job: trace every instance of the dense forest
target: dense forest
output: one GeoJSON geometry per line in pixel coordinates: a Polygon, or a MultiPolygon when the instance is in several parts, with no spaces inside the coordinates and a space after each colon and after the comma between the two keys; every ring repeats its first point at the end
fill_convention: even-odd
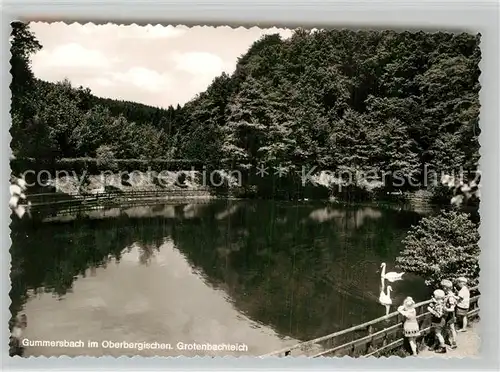
{"type": "Polygon", "coordinates": [[[262,164],[281,167],[291,183],[296,183],[297,173],[304,166],[330,171],[349,170],[399,172],[421,182],[425,169],[447,172],[460,167],[475,171],[479,158],[479,85],[480,36],[465,34],[381,31],[351,31],[347,30],[317,31],[296,30],[290,39],[282,40],[279,35],[266,36],[256,41],[238,61],[235,72],[231,76],[224,74],[215,78],[210,86],[182,107],[155,108],[135,103],[95,97],[88,88],[71,86],[69,80],[54,84],[37,80],[31,71],[30,56],[42,47],[25,23],[14,23],[12,38],[12,149],[15,157],[55,161],[64,158],[96,157],[100,148],[110,149],[114,157],[121,159],[185,159],[203,161],[207,166],[246,169],[262,164]]]}

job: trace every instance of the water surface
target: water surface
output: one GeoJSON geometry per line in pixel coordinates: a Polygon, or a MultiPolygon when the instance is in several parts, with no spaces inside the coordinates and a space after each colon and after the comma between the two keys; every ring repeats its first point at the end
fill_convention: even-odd
{"type": "MultiPolygon", "coordinates": [[[[385,308],[378,303],[380,291],[380,263],[387,262],[387,271],[394,271],[394,260],[402,246],[401,241],[410,227],[421,218],[416,213],[372,206],[334,206],[327,203],[295,203],[266,201],[246,202],[225,201],[208,204],[192,204],[139,207],[108,212],[108,218],[102,219],[96,211],[92,217],[64,223],[13,226],[13,273],[12,308],[14,312],[22,309],[28,316],[27,338],[34,340],[63,340],[148,342],[172,343],[174,350],[129,350],[125,349],[28,347],[25,355],[205,355],[205,351],[191,352],[175,350],[176,343],[239,343],[248,345],[247,355],[261,355],[292,344],[328,334],[385,315],[385,308]]],[[[408,294],[418,300],[426,299],[428,292],[421,279],[406,274],[405,280],[392,283],[394,304],[398,305],[408,294]]],[[[239,355],[243,352],[208,352],[212,355],[239,355]]]]}

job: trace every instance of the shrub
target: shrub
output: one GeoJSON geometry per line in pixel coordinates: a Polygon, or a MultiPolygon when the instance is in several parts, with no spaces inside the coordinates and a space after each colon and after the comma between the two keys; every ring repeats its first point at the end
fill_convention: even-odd
{"type": "Polygon", "coordinates": [[[102,145],[97,149],[96,154],[97,164],[101,169],[115,171],[117,168],[117,164],[115,155],[111,146],[102,145]]]}
{"type": "Polygon", "coordinates": [[[438,185],[433,185],[429,188],[432,195],[431,198],[431,202],[435,204],[440,204],[445,205],[450,203],[454,195],[453,194],[453,190],[451,189],[446,185],[440,184],[436,184],[438,185]]]}
{"type": "Polygon", "coordinates": [[[405,247],[396,260],[397,266],[404,271],[414,273],[425,278],[427,283],[431,285],[437,285],[443,278],[454,280],[461,276],[467,277],[473,285],[477,285],[479,274],[479,259],[480,249],[478,243],[480,237],[477,225],[470,220],[468,214],[455,211],[442,211],[439,215],[423,218],[418,225],[412,227],[403,242],[405,247]]]}

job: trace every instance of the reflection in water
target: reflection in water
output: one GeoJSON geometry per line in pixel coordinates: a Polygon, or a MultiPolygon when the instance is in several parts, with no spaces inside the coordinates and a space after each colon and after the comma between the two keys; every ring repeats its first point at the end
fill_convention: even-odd
{"type": "Polygon", "coordinates": [[[225,219],[237,212],[239,205],[237,204],[235,204],[228,207],[228,208],[221,212],[216,214],[215,217],[218,221],[219,220],[225,219]]]}
{"type": "MultiPolygon", "coordinates": [[[[34,340],[57,340],[64,339],[102,342],[107,340],[115,342],[152,342],[170,343],[174,346],[177,342],[248,343],[249,352],[257,355],[267,352],[267,347],[280,348],[285,344],[271,329],[257,326],[233,308],[227,301],[225,292],[215,291],[208,286],[194,273],[184,257],[169,241],[154,250],[149,258],[149,266],[141,265],[145,250],[134,244],[122,257],[119,264],[111,264],[105,269],[97,269],[99,275],[75,281],[73,294],[65,296],[63,301],[57,303],[49,296],[43,296],[28,302],[25,309],[30,321],[25,337],[34,340]]],[[[27,355],[104,355],[138,354],[136,350],[112,349],[104,350],[100,348],[59,349],[38,347],[32,347],[27,351],[27,355]]],[[[140,355],[180,355],[178,350],[143,350],[140,355]]]]}
{"type": "MultiPolygon", "coordinates": [[[[251,355],[264,354],[294,342],[321,336],[384,315],[386,310],[379,302],[380,262],[391,264],[401,248],[401,241],[410,225],[418,222],[419,216],[413,213],[368,207],[341,207],[262,201],[258,202],[215,202],[210,204],[144,207],[114,211],[114,217],[99,220],[94,217],[62,224],[48,224],[36,227],[12,225],[12,312],[16,313],[24,308],[29,320],[26,336],[35,339],[71,339],[129,341],[247,343],[251,355]]],[[[404,280],[392,284],[395,307],[408,295],[419,301],[429,294],[420,279],[407,275],[404,280]]],[[[99,349],[74,349],[71,355],[126,354],[126,350],[99,349]]],[[[28,354],[60,355],[69,353],[68,349],[29,349],[28,354]]],[[[178,355],[179,351],[133,350],[128,354],[153,355],[178,355]]]]}
{"type": "Polygon", "coordinates": [[[381,217],[382,215],[381,211],[368,207],[361,208],[356,210],[349,214],[347,210],[335,209],[331,207],[325,207],[323,208],[317,209],[310,213],[309,218],[314,221],[322,223],[331,220],[335,218],[340,219],[346,219],[346,223],[352,228],[360,227],[364,222],[366,218],[376,219],[381,217]]]}

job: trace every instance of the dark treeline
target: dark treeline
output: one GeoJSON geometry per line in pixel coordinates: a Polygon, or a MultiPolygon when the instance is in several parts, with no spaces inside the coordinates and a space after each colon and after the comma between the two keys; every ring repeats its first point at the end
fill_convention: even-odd
{"type": "MultiPolygon", "coordinates": [[[[13,25],[12,62],[12,147],[15,156],[56,160],[61,158],[96,157],[100,148],[120,159],[179,159],[202,160],[209,166],[247,169],[264,163],[270,166],[281,166],[285,175],[278,182],[297,184],[297,173],[303,166],[331,171],[348,170],[387,172],[401,172],[421,182],[426,168],[445,173],[460,167],[475,171],[479,157],[479,64],[480,58],[479,35],[440,33],[377,31],[295,31],[290,39],[282,40],[279,35],[266,36],[255,42],[239,60],[234,74],[217,76],[207,89],[182,107],[155,108],[136,103],[97,98],[88,89],[72,87],[68,81],[52,84],[35,79],[30,69],[29,56],[42,47],[24,24],[17,23],[13,25]]],[[[251,184],[257,183],[256,179],[244,179],[251,184]]]]}
{"type": "MultiPolygon", "coordinates": [[[[187,213],[185,205],[144,207],[145,211],[175,210],[174,217],[167,218],[158,216],[137,218],[127,217],[126,213],[115,219],[80,219],[71,223],[49,224],[42,229],[32,228],[30,220],[15,220],[12,226],[11,312],[15,315],[22,308],[31,291],[44,291],[62,297],[72,291],[75,279],[89,273],[88,269],[105,266],[112,257],[118,261],[136,244],[140,247],[139,263],[145,264],[160,250],[165,238],[169,238],[194,269],[201,274],[206,284],[225,291],[237,309],[256,321],[273,327],[281,334],[306,340],[346,328],[360,321],[376,318],[384,311],[378,303],[379,261],[390,262],[397,256],[407,226],[418,222],[422,217],[415,213],[355,206],[348,208],[326,207],[322,204],[297,207],[296,203],[270,201],[218,202],[200,206],[187,213]]],[[[417,279],[408,279],[395,297],[400,301],[408,294],[422,300],[427,294],[425,286],[417,279]]]]}
{"type": "MultiPolygon", "coordinates": [[[[77,90],[81,91],[80,96],[82,100],[80,108],[86,111],[96,106],[102,106],[107,108],[112,117],[117,117],[122,116],[129,121],[138,124],[151,124],[157,128],[168,129],[167,121],[172,120],[175,115],[175,111],[181,111],[180,104],[175,108],[170,105],[167,109],[149,106],[141,103],[113,99],[94,96],[89,88],[81,87],[77,90]]],[[[36,79],[37,85],[47,91],[53,88],[53,83],[46,82],[42,80],[36,79]]],[[[65,83],[71,85],[69,81],[65,83]]]]}

